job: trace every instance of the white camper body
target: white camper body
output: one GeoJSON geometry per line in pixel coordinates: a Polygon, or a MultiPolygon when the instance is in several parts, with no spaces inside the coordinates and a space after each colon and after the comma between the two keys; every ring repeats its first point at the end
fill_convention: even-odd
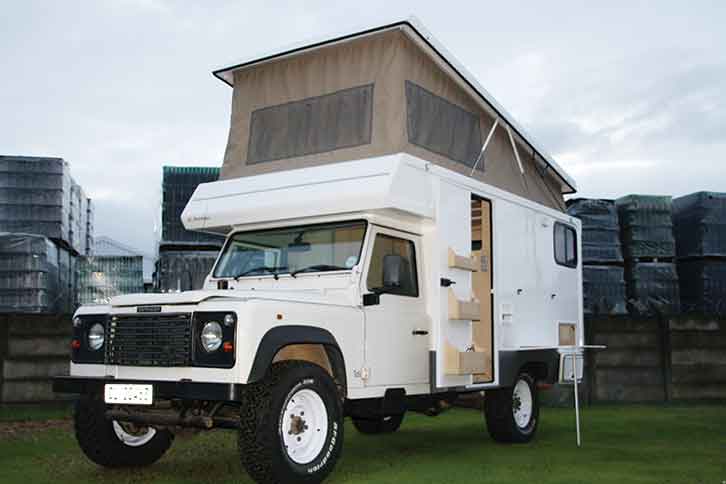
{"type": "MultiPolygon", "coordinates": [[[[555,261],[554,228],[559,222],[573,228],[579,241],[579,220],[406,154],[401,154],[199,185],[182,216],[187,229],[234,233],[265,228],[359,219],[369,222],[361,258],[350,270],[297,276],[264,274],[228,281],[226,296],[256,294],[275,299],[274,312],[285,315],[277,324],[316,324],[331,332],[343,350],[347,370],[348,399],[379,397],[389,388],[403,388],[407,394],[424,394],[451,388],[470,390],[499,386],[503,371],[518,371],[505,366],[527,360],[534,350],[582,343],[581,266],[567,267],[555,261]],[[381,295],[379,306],[363,306],[368,263],[376,233],[389,233],[415,243],[419,297],[381,295]],[[489,252],[472,256],[472,200],[483,200],[492,214],[481,246],[489,252]],[[476,277],[490,278],[491,290],[477,294],[476,277]],[[308,301],[302,310],[296,300],[300,294],[308,301]],[[453,284],[442,288],[441,279],[449,279],[453,284]],[[285,303],[286,294],[294,295],[288,307],[285,303]],[[473,365],[471,374],[459,365],[473,365]],[[340,307],[350,308],[342,318],[340,307]],[[578,340],[571,339],[566,332],[571,330],[578,340]]],[[[241,383],[251,368],[256,339],[241,331],[237,347],[249,347],[250,354],[238,356],[241,383]]],[[[210,274],[204,289],[217,292],[219,279],[210,274]]],[[[259,340],[265,331],[257,330],[259,340]]]]}

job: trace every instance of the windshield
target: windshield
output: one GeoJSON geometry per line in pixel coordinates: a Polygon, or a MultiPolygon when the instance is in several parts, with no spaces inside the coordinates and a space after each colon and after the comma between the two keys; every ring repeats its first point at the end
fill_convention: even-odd
{"type": "Polygon", "coordinates": [[[267,275],[290,274],[294,276],[303,272],[319,272],[337,270],[349,270],[358,263],[366,228],[366,221],[351,221],[324,224],[290,227],[237,233],[231,236],[225,247],[214,272],[214,276],[222,278],[267,275]]]}

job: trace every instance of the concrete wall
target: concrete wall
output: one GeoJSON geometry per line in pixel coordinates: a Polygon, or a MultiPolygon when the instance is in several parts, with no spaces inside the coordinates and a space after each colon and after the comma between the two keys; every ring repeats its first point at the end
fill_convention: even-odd
{"type": "Polygon", "coordinates": [[[588,397],[589,401],[656,401],[710,399],[726,399],[726,320],[692,316],[647,319],[643,318],[617,317],[589,319],[586,323],[586,339],[588,343],[606,345],[608,350],[589,352],[587,360],[587,375],[588,397]]]}
{"type": "Polygon", "coordinates": [[[68,374],[70,357],[71,321],[70,316],[44,315],[14,315],[0,315],[0,402],[6,403],[44,402],[59,399],[52,391],[51,376],[68,374]]]}
{"type": "MultiPolygon", "coordinates": [[[[620,317],[593,318],[586,321],[587,343],[608,345],[608,350],[588,352],[586,362],[586,377],[581,387],[582,402],[611,401],[648,401],[726,399],[726,319],[682,316],[665,319],[620,317]]],[[[51,377],[68,373],[70,356],[71,321],[69,316],[41,315],[0,315],[0,403],[44,402],[58,399],[51,388],[51,377]]],[[[564,385],[542,393],[543,400],[552,405],[571,405],[572,388],[564,385]]]]}

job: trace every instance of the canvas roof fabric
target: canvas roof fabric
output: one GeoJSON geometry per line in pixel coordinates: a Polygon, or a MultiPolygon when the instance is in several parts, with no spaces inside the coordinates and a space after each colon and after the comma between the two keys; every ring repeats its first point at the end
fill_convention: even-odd
{"type": "Polygon", "coordinates": [[[405,152],[553,208],[564,210],[563,194],[576,192],[575,181],[520,128],[513,119],[425,30],[415,19],[407,19],[283,50],[215,71],[215,75],[233,87],[230,132],[220,179],[226,179],[405,152]],[[476,159],[489,134],[493,134],[483,157],[475,167],[476,159]]]}

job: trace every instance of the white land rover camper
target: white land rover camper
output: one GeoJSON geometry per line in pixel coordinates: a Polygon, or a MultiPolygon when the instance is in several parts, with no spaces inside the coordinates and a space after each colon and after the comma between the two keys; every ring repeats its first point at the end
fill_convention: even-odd
{"type": "Polygon", "coordinates": [[[538,420],[537,384],[573,380],[574,358],[583,352],[583,334],[579,222],[563,212],[563,194],[575,191],[574,182],[414,20],[406,20],[270,54],[214,73],[234,88],[231,125],[221,181],[200,185],[181,216],[188,229],[228,234],[225,245],[202,290],[178,293],[129,295],[114,298],[106,306],[81,306],[73,320],[73,349],[70,376],[56,379],[55,391],[81,394],[75,413],[76,436],[88,458],[103,466],[145,465],[158,460],[171,445],[175,427],[237,429],[242,466],[259,482],[320,482],[331,472],[342,448],[344,417],[350,416],[357,431],[372,434],[397,431],[407,410],[436,415],[463,393],[485,391],[485,420],[489,434],[499,442],[528,442],[536,432],[538,420]]]}

